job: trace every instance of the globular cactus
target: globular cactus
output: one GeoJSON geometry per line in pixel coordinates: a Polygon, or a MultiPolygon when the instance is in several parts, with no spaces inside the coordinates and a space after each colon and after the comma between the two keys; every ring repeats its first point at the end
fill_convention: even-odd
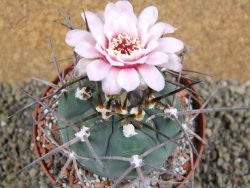
{"type": "MultiPolygon", "coordinates": [[[[112,187],[116,187],[124,180],[130,183],[129,187],[135,184],[144,187],[151,184],[145,180],[148,175],[151,180],[155,173],[158,185],[162,174],[171,175],[176,184],[182,180],[187,180],[194,171],[202,154],[205,135],[204,113],[220,111],[249,109],[249,106],[245,107],[209,109],[204,108],[212,97],[212,93],[201,107],[198,96],[191,86],[200,82],[189,78],[189,84],[180,82],[185,76],[182,72],[183,57],[190,49],[184,49],[184,44],[179,40],[172,37],[165,37],[164,35],[175,32],[176,28],[166,23],[160,22],[156,23],[158,16],[157,8],[153,6],[146,7],[138,16],[134,13],[132,4],[125,0],[114,3],[108,3],[103,14],[97,14],[90,12],[83,12],[82,16],[86,24],[86,30],[74,28],[68,17],[62,14],[67,22],[62,24],[69,29],[65,41],[69,46],[74,47],[74,68],[60,73],[52,45],[52,54],[58,74],[58,78],[54,83],[42,82],[50,87],[42,98],[38,99],[25,92],[27,96],[31,97],[37,105],[34,121],[35,121],[34,134],[38,159],[25,167],[25,169],[39,161],[45,169],[51,167],[53,159],[49,157],[60,153],[68,159],[64,165],[59,162],[60,169],[56,169],[52,174],[57,174],[55,179],[49,176],[54,185],[71,184],[91,185],[86,174],[82,169],[109,179],[113,181],[112,187]],[[196,117],[201,124],[201,131],[194,125],[196,117]],[[190,166],[188,175],[183,166],[187,161],[190,166]],[[174,158],[169,168],[166,163],[172,156],[174,158]],[[179,92],[184,90],[186,95],[179,98],[179,92]],[[66,177],[70,174],[68,179],[62,177],[66,171],[66,177]],[[46,164],[41,161],[46,159],[50,161],[46,164]],[[60,139],[56,136],[59,130],[60,139]],[[202,144],[196,146],[197,141],[202,144]],[[126,180],[136,180],[131,182],[126,180]]],[[[19,112],[33,104],[23,107],[19,112]]],[[[200,72],[190,71],[196,73],[200,72]]]]}
{"type": "MultiPolygon", "coordinates": [[[[146,184],[144,177],[157,171],[157,176],[168,171],[165,164],[177,146],[186,142],[182,149],[186,150],[186,144],[190,150],[190,161],[193,170],[193,153],[198,154],[192,142],[193,137],[205,143],[192,129],[193,120],[189,117],[193,99],[197,100],[190,87],[200,81],[193,81],[188,86],[181,83],[183,57],[188,50],[183,51],[184,45],[180,40],[172,37],[162,37],[166,34],[175,32],[176,28],[166,23],[160,22],[156,23],[158,16],[157,8],[153,6],[146,7],[138,16],[134,13],[133,8],[129,1],[119,1],[107,4],[104,14],[97,14],[90,12],[83,12],[82,16],[86,24],[86,30],[74,28],[69,19],[63,15],[67,23],[63,25],[69,29],[65,41],[69,46],[74,47],[74,64],[71,70],[60,74],[52,45],[52,53],[58,74],[58,80],[53,84],[48,85],[53,88],[40,99],[33,99],[43,108],[42,113],[37,112],[35,119],[39,125],[39,121],[45,118],[45,125],[39,126],[40,131],[38,138],[42,135],[46,138],[41,145],[50,144],[49,151],[46,155],[43,148],[41,158],[38,150],[39,159],[28,166],[38,161],[60,152],[68,159],[55,180],[51,180],[54,184],[63,183],[58,181],[73,161],[74,170],[83,187],[88,179],[79,169],[79,163],[86,170],[97,175],[108,178],[114,181],[113,188],[124,180],[139,180],[145,188],[146,184]],[[46,129],[51,129],[52,124],[58,122],[60,137],[59,142],[54,136],[54,132],[46,129]],[[181,102],[177,93],[186,89],[190,102],[181,102]],[[49,113],[48,120],[53,119],[53,122],[48,122],[46,117],[49,113]]],[[[177,177],[180,175],[170,170],[170,174],[177,177]]],[[[184,170],[182,170],[181,176],[178,180],[183,179],[184,170]]],[[[70,183],[75,183],[71,177],[70,183]]],[[[182,166],[181,162],[178,166],[182,166]]]]}
{"type": "MultiPolygon", "coordinates": [[[[76,97],[76,93],[79,88],[78,84],[72,85],[67,92],[62,95],[59,100],[59,116],[63,117],[67,120],[59,121],[61,137],[64,143],[73,139],[82,132],[69,126],[65,128],[66,123],[73,124],[80,129],[87,130],[85,135],[92,147],[93,151],[90,150],[83,137],[82,142],[78,142],[70,146],[71,151],[78,156],[89,158],[88,160],[79,160],[80,164],[86,169],[95,174],[113,179],[117,179],[131,166],[131,162],[116,159],[119,158],[132,158],[138,155],[143,155],[146,151],[156,148],[155,150],[141,158],[143,163],[147,164],[142,167],[144,174],[149,174],[154,168],[160,168],[176,147],[181,134],[181,129],[174,119],[163,117],[158,117],[150,121],[149,118],[157,114],[167,114],[165,110],[172,106],[173,95],[161,98],[164,94],[173,92],[176,88],[168,83],[161,92],[154,92],[150,89],[142,90],[136,90],[129,92],[124,92],[116,96],[106,96],[102,91],[98,90],[98,83],[95,85],[85,80],[80,84],[84,91],[81,95],[80,99],[76,97]],[[124,128],[129,125],[135,127],[135,133],[126,137],[124,128]],[[99,163],[92,152],[95,152],[100,161],[99,163]],[[158,149],[157,147],[162,144],[158,149]]],[[[134,170],[125,177],[127,179],[134,179],[138,176],[134,170]]],[[[181,110],[181,105],[177,97],[176,110],[181,110]]],[[[174,108],[170,109],[169,116],[174,116],[174,108]]],[[[179,117],[181,124],[183,120],[179,117]]],[[[133,164],[136,166],[142,164],[133,164]]]]}
{"type": "Polygon", "coordinates": [[[113,179],[134,179],[140,174],[148,174],[154,170],[160,168],[176,148],[181,136],[183,119],[177,116],[177,111],[183,109],[176,95],[176,84],[165,84],[166,80],[178,84],[179,78],[174,79],[169,72],[180,72],[182,68],[181,58],[175,53],[183,49],[184,45],[180,40],[170,37],[162,37],[162,35],[175,32],[176,28],[164,22],[155,23],[158,17],[157,7],[152,6],[146,7],[138,17],[133,11],[133,8],[129,1],[118,1],[114,3],[108,3],[103,16],[88,11],[81,14],[88,30],[74,29],[71,23],[65,40],[68,45],[74,47],[75,57],[74,77],[83,76],[83,80],[70,86],[64,94],[59,98],[59,116],[64,118],[59,120],[61,138],[64,143],[70,143],[70,151],[77,156],[80,163],[86,169],[95,174],[113,179]],[[155,118],[151,118],[159,114],[166,114],[155,118]]]}

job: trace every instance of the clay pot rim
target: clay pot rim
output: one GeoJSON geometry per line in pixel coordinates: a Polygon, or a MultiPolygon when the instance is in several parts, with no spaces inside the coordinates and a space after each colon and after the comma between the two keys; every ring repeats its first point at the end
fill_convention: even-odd
{"type": "MultiPolygon", "coordinates": [[[[185,180],[186,179],[190,178],[193,174],[199,163],[199,158],[201,158],[205,145],[199,141],[196,140],[195,142],[197,146],[198,157],[194,155],[194,171],[190,170],[183,180],[177,185],[176,184],[176,188],[181,188],[186,183],[185,180]]],[[[206,126],[206,122],[205,115],[206,114],[203,113],[199,114],[196,120],[197,122],[196,124],[199,131],[199,136],[204,140],[205,140],[206,134],[206,130],[205,132],[206,126]]],[[[33,131],[33,138],[35,153],[38,159],[39,158],[41,157],[40,151],[39,153],[36,137],[37,137],[37,126],[34,122],[33,131]]],[[[52,184],[56,184],[55,178],[50,174],[48,169],[44,160],[40,160],[39,162],[44,172],[49,179],[52,184]]],[[[198,99],[198,101],[194,100],[194,107],[197,109],[201,107],[201,100],[199,96],[195,93],[192,94],[198,99]]],[[[37,119],[38,115],[39,104],[38,103],[35,107],[34,114],[35,119],[37,119]]],[[[73,68],[72,64],[66,67],[63,71],[66,73],[73,69],[73,68]]],[[[186,79],[181,79],[181,82],[187,85],[191,82],[190,81],[186,79]]],[[[59,78],[57,76],[53,79],[52,83],[57,83],[59,82],[59,78]]],[[[47,87],[45,91],[42,94],[43,97],[51,88],[52,87],[47,87]]],[[[194,91],[196,91],[193,85],[191,88],[194,91]]]]}

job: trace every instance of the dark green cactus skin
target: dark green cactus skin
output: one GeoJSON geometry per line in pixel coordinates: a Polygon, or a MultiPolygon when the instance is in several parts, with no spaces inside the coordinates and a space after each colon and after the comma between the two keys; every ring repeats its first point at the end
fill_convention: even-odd
{"type": "MultiPolygon", "coordinates": [[[[79,85],[75,84],[70,89],[70,91],[62,95],[59,101],[59,115],[64,117],[69,121],[73,123],[77,122],[76,125],[80,127],[83,125],[91,128],[89,140],[96,153],[99,157],[110,156],[117,156],[130,157],[134,155],[139,155],[153,147],[168,140],[154,131],[144,127],[138,128],[136,129],[137,135],[127,138],[123,135],[122,128],[123,121],[121,121],[121,117],[117,115],[114,115],[107,120],[102,120],[101,116],[89,120],[81,123],[79,121],[95,112],[88,102],[75,98],[75,88],[79,85]]],[[[113,179],[119,178],[126,170],[130,166],[129,162],[114,160],[102,160],[104,167],[103,169],[94,159],[91,159],[86,161],[82,160],[78,162],[84,166],[84,168],[95,174],[113,179]]],[[[156,167],[161,167],[176,147],[176,143],[170,141],[165,146],[158,149],[143,159],[144,162],[156,167]]],[[[173,139],[177,139],[180,135],[180,127],[172,120],[168,118],[158,117],[151,121],[155,128],[173,139]]],[[[92,158],[92,156],[85,142],[78,142],[69,147],[75,153],[80,156],[92,158]]],[[[66,142],[74,138],[75,131],[71,128],[65,128],[60,130],[62,142],[66,142]]],[[[141,122],[145,122],[151,115],[164,112],[155,108],[153,109],[143,109],[147,113],[141,122]]],[[[165,87],[161,92],[154,93],[155,96],[159,96],[166,93],[173,91],[175,87],[167,83],[165,87]]],[[[93,96],[91,100],[96,107],[97,105],[97,93],[93,90],[93,96]]],[[[144,166],[142,167],[144,174],[150,173],[154,169],[144,166]]],[[[135,170],[126,177],[126,179],[133,179],[137,177],[135,170]]],[[[166,104],[170,102],[167,102],[173,98],[171,97],[160,100],[166,104]]],[[[65,127],[65,123],[59,120],[59,127],[65,127]]],[[[181,108],[179,100],[177,99],[178,111],[181,108]]],[[[87,83],[82,82],[82,85],[86,85],[87,83]]],[[[104,94],[101,99],[105,99],[104,94]]],[[[126,124],[130,123],[128,120],[126,124]]]]}

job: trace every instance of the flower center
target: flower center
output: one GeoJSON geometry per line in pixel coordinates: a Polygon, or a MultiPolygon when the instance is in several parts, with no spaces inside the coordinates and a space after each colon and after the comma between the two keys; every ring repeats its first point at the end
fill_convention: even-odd
{"type": "Polygon", "coordinates": [[[113,38],[109,45],[109,51],[113,52],[114,55],[120,55],[122,54],[132,56],[138,51],[142,48],[140,40],[137,38],[135,38],[127,34],[119,34],[117,37],[113,38]]]}

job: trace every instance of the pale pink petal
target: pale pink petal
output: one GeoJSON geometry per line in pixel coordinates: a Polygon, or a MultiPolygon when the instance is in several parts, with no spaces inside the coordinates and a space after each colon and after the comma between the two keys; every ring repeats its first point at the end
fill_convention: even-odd
{"type": "Polygon", "coordinates": [[[153,6],[148,6],[150,7],[145,8],[140,14],[138,18],[138,28],[141,40],[144,41],[147,33],[150,27],[154,25],[156,22],[158,18],[158,12],[157,8],[153,6]]]}
{"type": "Polygon", "coordinates": [[[96,43],[95,48],[98,52],[104,56],[108,55],[107,54],[107,52],[102,48],[100,44],[96,43]]]}
{"type": "Polygon", "coordinates": [[[176,29],[176,28],[169,24],[161,22],[158,23],[151,27],[148,34],[151,40],[158,40],[162,35],[170,33],[174,33],[176,29]]]}
{"type": "Polygon", "coordinates": [[[84,58],[80,59],[74,69],[75,73],[77,76],[81,76],[86,74],[86,68],[87,66],[91,61],[87,59],[82,59],[84,58]]]}
{"type": "Polygon", "coordinates": [[[110,42],[112,38],[118,34],[125,33],[132,34],[130,35],[137,36],[137,28],[136,26],[137,22],[137,18],[133,11],[133,8],[131,4],[127,1],[118,1],[114,4],[115,3],[108,3],[105,10],[105,21],[104,30],[105,34],[110,42]]]}
{"type": "MultiPolygon", "coordinates": [[[[131,62],[138,61],[143,55],[143,51],[141,50],[139,50],[135,52],[134,51],[133,55],[123,54],[119,55],[122,57],[118,58],[116,59],[118,59],[125,63],[127,62],[131,62]]],[[[109,53],[109,54],[113,54],[111,53],[113,52],[109,53]]],[[[115,56],[114,54],[113,56],[115,56]]]]}
{"type": "Polygon", "coordinates": [[[84,30],[76,29],[74,30],[70,30],[66,35],[65,42],[70,46],[75,47],[81,42],[86,42],[90,44],[94,44],[93,45],[96,43],[94,39],[90,33],[84,30]]]}
{"type": "Polygon", "coordinates": [[[137,23],[137,17],[134,13],[133,7],[131,3],[128,1],[118,1],[115,3],[116,7],[118,7],[119,12],[118,16],[122,13],[126,14],[133,23],[137,23]]]}
{"type": "Polygon", "coordinates": [[[147,25],[144,27],[148,28],[152,26],[154,24],[155,24],[158,18],[158,12],[157,8],[153,6],[148,6],[150,7],[145,8],[140,14],[138,18],[138,23],[140,27],[142,23],[147,25]]]}
{"type": "MultiPolygon", "coordinates": [[[[88,25],[92,35],[96,41],[100,44],[101,44],[102,47],[106,47],[107,45],[107,41],[104,32],[104,24],[101,18],[99,17],[95,14],[91,12],[88,11],[86,12],[85,13],[88,25]]],[[[84,13],[81,13],[82,16],[86,23],[86,21],[84,15],[84,13]]]]}
{"type": "Polygon", "coordinates": [[[139,36],[138,35],[136,23],[133,18],[134,15],[129,14],[125,13],[121,13],[118,18],[116,18],[113,22],[113,27],[114,31],[112,31],[116,34],[121,34],[125,33],[135,37],[139,36]]]}
{"type": "Polygon", "coordinates": [[[123,13],[118,13],[120,14],[113,19],[110,19],[105,22],[104,29],[105,34],[109,40],[110,42],[114,36],[115,37],[119,34],[128,34],[134,37],[138,37],[136,22],[134,18],[136,16],[133,14],[129,14],[125,12],[123,13]]]}
{"type": "Polygon", "coordinates": [[[128,61],[124,61],[124,66],[129,65],[139,64],[143,64],[147,61],[145,60],[149,57],[146,55],[144,56],[143,56],[134,60],[128,61]]]}
{"type": "Polygon", "coordinates": [[[115,95],[120,93],[122,88],[119,86],[118,81],[118,75],[120,71],[120,69],[112,67],[109,72],[107,76],[102,80],[102,90],[103,90],[105,94],[110,95],[115,95]]]}
{"type": "Polygon", "coordinates": [[[171,37],[163,37],[165,38],[161,38],[157,41],[159,41],[159,47],[157,49],[164,52],[169,53],[175,53],[181,50],[184,46],[183,42],[175,38],[171,37]]]}
{"type": "Polygon", "coordinates": [[[106,22],[111,19],[115,19],[115,16],[116,18],[119,12],[119,9],[117,7],[114,3],[108,3],[105,9],[104,15],[105,21],[106,22]]]}
{"type": "Polygon", "coordinates": [[[154,40],[151,41],[147,44],[146,49],[142,50],[144,51],[143,54],[145,55],[151,52],[159,47],[159,42],[154,40]]]}
{"type": "Polygon", "coordinates": [[[163,64],[159,65],[161,67],[168,68],[166,69],[172,70],[176,72],[180,72],[182,69],[182,65],[181,61],[182,61],[180,57],[175,54],[169,54],[169,58],[168,62],[163,64]]]}
{"type": "Polygon", "coordinates": [[[140,78],[137,71],[133,68],[129,68],[125,69],[121,69],[121,70],[118,76],[118,84],[128,92],[134,90],[139,86],[140,82],[140,78]]]}
{"type": "Polygon", "coordinates": [[[143,90],[142,91],[147,89],[148,87],[148,86],[141,76],[140,74],[140,84],[138,88],[139,90],[143,90]]]}
{"type": "Polygon", "coordinates": [[[105,9],[105,21],[106,21],[111,18],[111,19],[115,19],[120,13],[125,12],[133,13],[133,8],[130,2],[126,1],[118,1],[115,3],[108,3],[105,9]]]}
{"type": "Polygon", "coordinates": [[[149,54],[147,60],[146,58],[146,62],[144,63],[151,65],[159,65],[165,63],[167,63],[169,58],[170,57],[166,54],[162,52],[153,52],[149,54]]]}
{"type": "Polygon", "coordinates": [[[103,24],[105,22],[105,18],[104,11],[100,11],[100,10],[96,12],[97,16],[103,21],[103,24]]]}
{"type": "Polygon", "coordinates": [[[95,60],[93,61],[88,65],[86,69],[89,80],[94,81],[99,81],[104,79],[107,75],[111,67],[110,65],[102,60],[95,60]]]}
{"type": "Polygon", "coordinates": [[[110,2],[109,1],[105,8],[104,15],[105,20],[109,18],[111,15],[111,18],[113,14],[117,14],[114,12],[118,11],[116,9],[116,5],[115,7],[114,3],[110,2]]]}
{"type": "Polygon", "coordinates": [[[161,73],[155,66],[151,65],[150,65],[145,64],[138,67],[138,70],[143,79],[149,87],[156,91],[160,91],[164,88],[165,84],[165,81],[163,75],[161,73]]]}
{"type": "Polygon", "coordinates": [[[119,7],[121,11],[124,11],[133,13],[133,7],[129,1],[118,1],[114,4],[118,7],[119,7]]]}
{"type": "Polygon", "coordinates": [[[74,51],[82,57],[89,59],[91,59],[101,57],[100,53],[96,50],[95,46],[94,46],[91,44],[83,42],[82,42],[78,44],[74,50],[74,51]]]}
{"type": "Polygon", "coordinates": [[[106,58],[110,65],[117,66],[124,66],[124,63],[123,62],[119,62],[119,61],[112,59],[116,57],[114,57],[110,54],[108,53],[104,50],[102,48],[99,44],[96,44],[95,49],[96,47],[96,50],[106,58]]]}
{"type": "Polygon", "coordinates": [[[113,66],[117,66],[120,67],[124,66],[124,63],[123,62],[112,59],[108,54],[106,57],[106,58],[109,63],[113,66]]]}

